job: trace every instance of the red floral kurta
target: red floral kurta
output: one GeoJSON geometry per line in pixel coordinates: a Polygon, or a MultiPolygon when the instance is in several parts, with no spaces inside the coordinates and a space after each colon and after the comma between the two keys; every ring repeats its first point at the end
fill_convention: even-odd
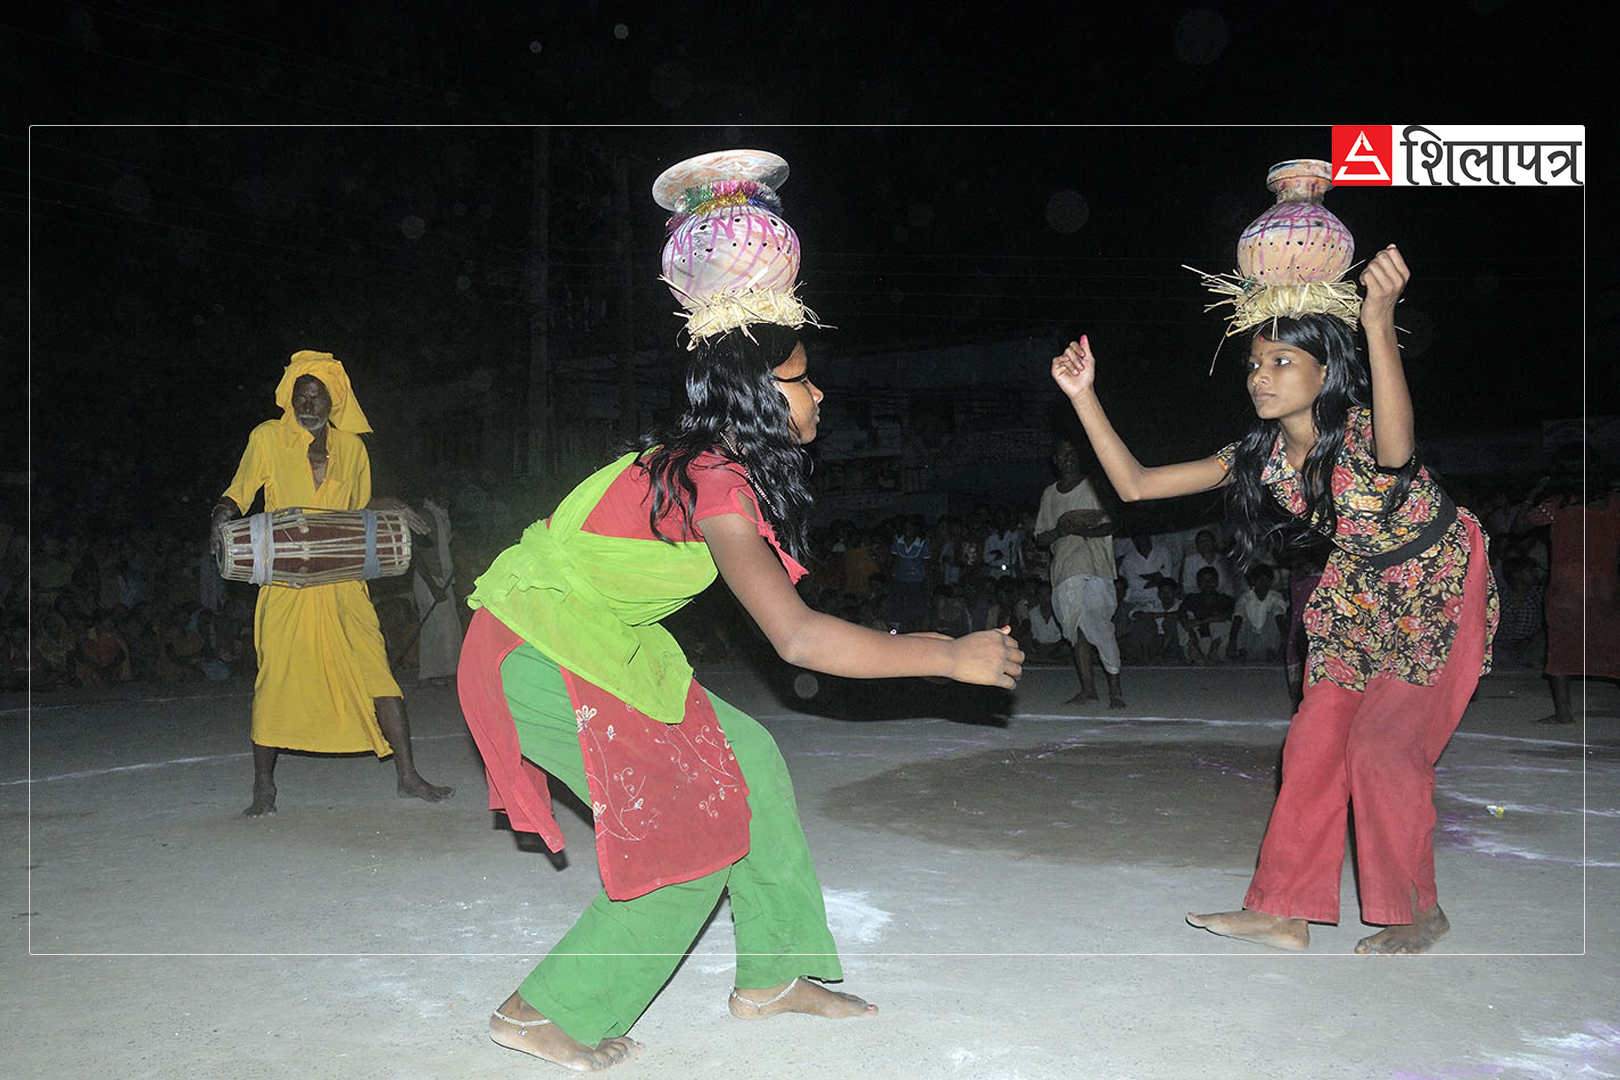
{"type": "MultiPolygon", "coordinates": [[[[1324,679],[1351,690],[1365,690],[1368,679],[1382,677],[1419,685],[1432,685],[1450,654],[1463,604],[1463,590],[1472,544],[1464,519],[1478,523],[1468,511],[1458,508],[1458,518],[1438,542],[1400,563],[1380,570],[1365,558],[1389,552],[1416,538],[1443,510],[1446,497],[1425,469],[1420,469],[1403,504],[1388,513],[1382,511],[1386,494],[1396,483],[1396,474],[1379,469],[1373,451],[1371,410],[1356,407],[1348,418],[1343,446],[1329,476],[1338,521],[1331,556],[1302,616],[1308,639],[1308,679],[1313,682],[1324,679]]],[[[1299,474],[1288,464],[1280,434],[1260,476],[1281,505],[1299,518],[1304,516],[1306,505],[1299,474]]],[[[1487,631],[1493,634],[1499,614],[1494,578],[1489,580],[1487,631]]],[[[1237,445],[1232,443],[1217,454],[1224,468],[1231,469],[1237,445]]],[[[1491,669],[1488,644],[1481,673],[1491,669]]]]}

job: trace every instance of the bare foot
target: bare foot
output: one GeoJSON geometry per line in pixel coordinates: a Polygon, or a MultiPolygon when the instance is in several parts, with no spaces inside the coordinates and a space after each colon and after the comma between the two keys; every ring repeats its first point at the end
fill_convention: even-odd
{"type": "Polygon", "coordinates": [[[277,813],[275,804],[277,789],[274,784],[263,785],[255,784],[253,791],[253,799],[250,805],[243,811],[243,816],[253,818],[273,816],[277,813]]]}
{"type": "Polygon", "coordinates": [[[593,1049],[570,1037],[526,1003],[515,991],[490,1018],[490,1037],[498,1044],[536,1057],[574,1071],[601,1071],[641,1053],[644,1045],[626,1036],[605,1039],[593,1049]]]}
{"type": "Polygon", "coordinates": [[[454,792],[453,787],[432,785],[418,775],[412,781],[400,777],[396,789],[399,797],[417,797],[429,802],[438,802],[450,798],[454,792]]]}
{"type": "Polygon", "coordinates": [[[1079,705],[1099,701],[1099,695],[1094,691],[1085,691],[1083,690],[1064,702],[1065,705],[1079,705]]]}
{"type": "Polygon", "coordinates": [[[1303,919],[1279,917],[1256,911],[1245,909],[1239,911],[1204,914],[1187,913],[1186,919],[1190,925],[1208,930],[1217,935],[1258,943],[1276,948],[1294,951],[1305,949],[1309,943],[1308,923],[1303,919]]]}
{"type": "Polygon", "coordinates": [[[1449,931],[1449,922],[1438,905],[1431,909],[1415,913],[1414,923],[1389,926],[1375,934],[1360,940],[1354,948],[1357,954],[1417,954],[1425,952],[1449,931]]]}
{"type": "Polygon", "coordinates": [[[786,984],[764,989],[733,989],[728,1006],[734,1016],[744,1019],[763,1019],[780,1013],[791,1012],[832,1018],[869,1017],[876,1015],[878,1008],[853,995],[831,990],[806,978],[796,978],[786,984]]]}
{"type": "Polygon", "coordinates": [[[1536,723],[1542,725],[1571,725],[1575,723],[1573,715],[1555,712],[1537,720],[1536,723]]]}
{"type": "Polygon", "coordinates": [[[1120,709],[1127,707],[1125,700],[1118,693],[1110,695],[1109,708],[1120,709]]]}

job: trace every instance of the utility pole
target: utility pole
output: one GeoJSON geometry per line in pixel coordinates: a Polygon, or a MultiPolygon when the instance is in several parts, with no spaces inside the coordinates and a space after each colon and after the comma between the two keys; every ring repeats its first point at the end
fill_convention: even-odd
{"type": "Polygon", "coordinates": [[[620,295],[617,340],[619,390],[620,394],[620,435],[622,439],[632,438],[639,432],[635,372],[634,293],[634,271],[632,260],[631,206],[629,196],[629,164],[625,156],[616,154],[613,163],[616,233],[615,254],[618,270],[620,295]]]}
{"type": "Polygon", "coordinates": [[[527,428],[528,432],[527,465],[529,474],[543,480],[549,478],[551,451],[550,427],[552,410],[549,392],[548,309],[547,297],[549,252],[549,132],[545,126],[536,126],[532,139],[533,152],[530,243],[526,261],[529,319],[529,374],[527,428]]]}

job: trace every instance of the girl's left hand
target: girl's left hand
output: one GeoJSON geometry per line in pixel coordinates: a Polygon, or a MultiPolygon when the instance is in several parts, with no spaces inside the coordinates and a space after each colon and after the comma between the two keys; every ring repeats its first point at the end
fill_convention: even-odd
{"type": "Polygon", "coordinates": [[[1410,272],[1396,246],[1391,244],[1376,255],[1369,263],[1359,279],[1366,293],[1360,312],[1360,321],[1364,330],[1379,326],[1393,326],[1394,308],[1410,277],[1410,272]]]}

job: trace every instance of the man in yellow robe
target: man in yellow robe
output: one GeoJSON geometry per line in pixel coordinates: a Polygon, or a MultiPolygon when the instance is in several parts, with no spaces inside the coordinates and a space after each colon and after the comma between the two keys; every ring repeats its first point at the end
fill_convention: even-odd
{"type": "MultiPolygon", "coordinates": [[[[255,774],[252,803],[243,813],[252,818],[276,813],[273,773],[279,748],[335,754],[370,750],[382,758],[394,754],[399,794],[436,802],[449,797],[454,789],[429,784],[413,764],[408,722],[400,688],[391,673],[378,620],[364,582],[353,580],[298,588],[272,584],[259,587],[254,632],[258,663],[251,727],[255,774]]],[[[405,509],[414,529],[426,526],[396,500],[371,501],[369,456],[360,435],[371,430],[340,362],[327,353],[303,351],[293,354],[274,395],[284,414],[253,429],[235,476],[212,513],[211,543],[219,543],[219,524],[247,511],[262,487],[266,512],[296,507],[338,510],[405,509]]]]}

